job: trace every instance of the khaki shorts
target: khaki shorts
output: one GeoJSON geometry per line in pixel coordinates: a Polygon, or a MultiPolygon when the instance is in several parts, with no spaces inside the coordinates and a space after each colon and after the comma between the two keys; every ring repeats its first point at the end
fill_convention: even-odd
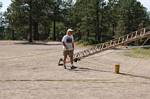
{"type": "Polygon", "coordinates": [[[73,52],[75,51],[71,50],[64,50],[63,53],[64,57],[65,56],[69,55],[69,57],[73,57],[73,52]]]}

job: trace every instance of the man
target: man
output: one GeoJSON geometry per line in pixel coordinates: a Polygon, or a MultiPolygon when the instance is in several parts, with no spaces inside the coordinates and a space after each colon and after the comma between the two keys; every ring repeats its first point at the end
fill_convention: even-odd
{"type": "Polygon", "coordinates": [[[77,67],[73,66],[73,56],[74,48],[74,44],[73,31],[72,29],[68,29],[65,36],[62,38],[63,47],[64,51],[63,50],[64,60],[64,67],[66,70],[66,59],[68,55],[70,58],[71,65],[71,69],[75,69],[77,67]]]}

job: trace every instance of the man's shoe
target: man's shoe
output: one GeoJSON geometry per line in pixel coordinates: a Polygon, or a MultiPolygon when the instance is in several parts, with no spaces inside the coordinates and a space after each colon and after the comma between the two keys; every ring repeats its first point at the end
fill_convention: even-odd
{"type": "Polygon", "coordinates": [[[72,66],[71,65],[71,69],[76,69],[78,67],[72,66]]]}

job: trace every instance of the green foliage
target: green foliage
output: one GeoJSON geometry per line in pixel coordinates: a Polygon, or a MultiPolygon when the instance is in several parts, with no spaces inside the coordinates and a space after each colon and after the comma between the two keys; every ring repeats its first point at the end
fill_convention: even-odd
{"type": "MultiPolygon", "coordinates": [[[[45,34],[55,33],[53,32],[51,32],[53,25],[52,25],[54,21],[58,22],[62,22],[63,25],[64,20],[64,16],[66,13],[66,7],[68,8],[69,3],[67,3],[63,0],[27,0],[13,0],[12,3],[5,14],[6,17],[9,21],[10,27],[19,33],[19,32],[23,33],[27,33],[25,34],[28,38],[28,34],[31,32],[33,32],[33,35],[34,39],[39,38],[41,38],[38,36],[42,36],[42,39],[45,34]],[[32,31],[30,29],[29,24],[32,24],[32,31]],[[41,34],[42,32],[43,34],[43,35],[41,34]],[[31,14],[31,18],[30,16],[31,14]],[[39,37],[36,37],[37,36],[39,37]]],[[[55,31],[57,32],[61,32],[62,30],[61,31],[57,30],[55,31]]],[[[48,37],[50,35],[47,35],[47,39],[48,37]]],[[[68,1],[71,3],[71,0],[68,1]]],[[[59,25],[55,27],[57,27],[60,25],[58,24],[59,25]]]]}
{"type": "Polygon", "coordinates": [[[5,15],[9,22],[10,26],[10,28],[15,30],[15,33],[22,34],[17,37],[18,38],[22,38],[20,37],[27,39],[28,35],[30,32],[29,24],[30,14],[32,15],[32,28],[34,33],[35,38],[50,39],[54,38],[56,35],[56,40],[61,40],[62,36],[66,33],[67,28],[73,28],[77,33],[80,32],[80,38],[78,34],[77,36],[76,34],[76,40],[81,40],[78,42],[84,42],[87,44],[93,44],[106,41],[110,39],[107,37],[113,38],[121,36],[126,34],[132,31],[134,31],[142,27],[146,27],[146,26],[150,25],[150,15],[140,2],[136,0],[107,0],[107,4],[105,0],[76,0],[76,2],[74,5],[73,1],[75,0],[13,0],[12,4],[11,5],[8,9],[5,15]],[[40,37],[35,37],[38,36],[40,37]]]}
{"type": "MultiPolygon", "coordinates": [[[[106,40],[103,36],[104,35],[112,36],[113,37],[118,37],[124,35],[128,33],[136,30],[139,28],[139,24],[143,24],[143,27],[149,25],[149,19],[148,14],[146,10],[141,4],[141,3],[136,0],[108,0],[108,2],[105,6],[105,1],[103,0],[77,0],[76,4],[75,5],[72,9],[71,12],[72,12],[70,18],[72,21],[74,28],[78,31],[82,32],[82,36],[87,38],[85,39],[87,39],[91,36],[95,35],[95,40],[97,40],[98,36],[102,36],[102,42],[106,40]],[[99,15],[98,18],[97,20],[97,15],[99,15]],[[100,33],[101,33],[101,35],[97,35],[100,33]],[[98,8],[97,6],[98,3],[98,8]]],[[[85,41],[87,40],[82,40],[85,41]]]]}
{"type": "MultiPolygon", "coordinates": [[[[65,25],[61,22],[57,22],[56,25],[57,23],[56,28],[56,33],[57,39],[55,40],[60,41],[61,41],[62,37],[66,34],[66,29],[65,25]]],[[[52,32],[50,36],[49,34],[49,40],[53,38],[52,32]]]]}
{"type": "Polygon", "coordinates": [[[150,58],[150,48],[133,48],[130,53],[126,54],[128,56],[138,58],[150,58]]]}
{"type": "Polygon", "coordinates": [[[89,37],[91,38],[86,38],[78,41],[79,44],[87,45],[91,45],[99,43],[100,42],[94,39],[96,38],[92,37],[89,37]]]}

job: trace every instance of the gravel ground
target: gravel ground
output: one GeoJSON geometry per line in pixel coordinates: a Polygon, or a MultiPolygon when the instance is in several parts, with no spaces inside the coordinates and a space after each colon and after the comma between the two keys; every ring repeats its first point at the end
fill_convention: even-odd
{"type": "MultiPolygon", "coordinates": [[[[133,58],[124,55],[124,52],[129,51],[126,49],[118,49],[108,50],[104,52],[88,57],[82,60],[75,64],[78,68],[74,70],[70,70],[70,65],[69,63],[66,71],[63,67],[57,65],[58,60],[62,55],[62,45],[58,42],[49,42],[46,44],[29,44],[19,41],[0,41],[0,99],[150,99],[150,59],[138,58],[133,58]],[[121,67],[120,70],[120,74],[114,74],[114,65],[119,63],[121,67]]],[[[77,51],[82,49],[77,47],[76,50],[77,51]]]]}

